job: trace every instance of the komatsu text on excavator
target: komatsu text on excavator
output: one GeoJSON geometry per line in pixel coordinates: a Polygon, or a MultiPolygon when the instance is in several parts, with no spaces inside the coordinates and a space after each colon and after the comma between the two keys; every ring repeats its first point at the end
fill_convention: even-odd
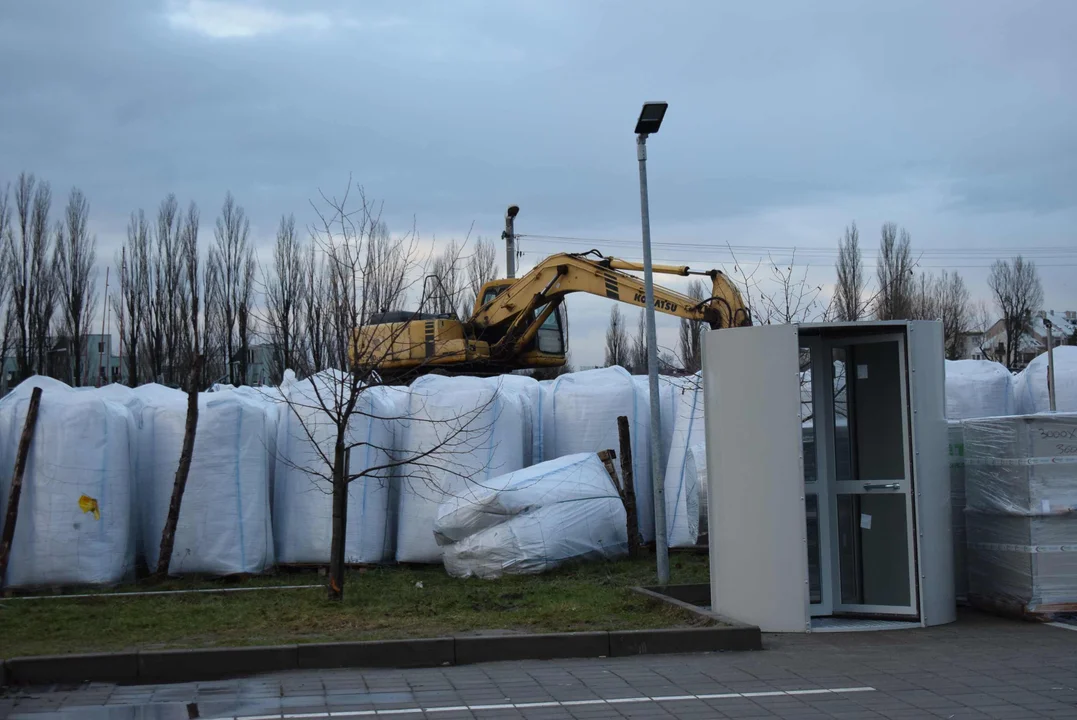
{"type": "MultiPolygon", "coordinates": [[[[431,372],[480,375],[503,373],[521,369],[564,366],[566,359],[566,317],[563,298],[570,293],[583,292],[642,307],[645,303],[643,279],[624,271],[643,271],[642,264],[604,256],[595,249],[585,253],[552,255],[518,279],[497,279],[482,286],[471,317],[460,319],[453,314],[436,314],[400,311],[373,314],[368,324],[356,329],[351,361],[358,368],[375,370],[384,378],[400,378],[431,372]]],[[[693,271],[688,266],[654,265],[653,272],[680,276],[699,275],[711,278],[710,296],[703,301],[654,285],[655,310],[678,317],[707,323],[712,329],[751,325],[750,315],[736,287],[719,270],[693,271]]]]}

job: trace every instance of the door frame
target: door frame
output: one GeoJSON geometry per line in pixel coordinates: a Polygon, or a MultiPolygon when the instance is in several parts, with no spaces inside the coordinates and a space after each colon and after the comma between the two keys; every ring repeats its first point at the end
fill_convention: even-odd
{"type": "MultiPolygon", "coordinates": [[[[821,362],[824,366],[822,421],[827,423],[826,441],[822,450],[825,458],[828,524],[829,565],[824,573],[821,562],[821,580],[829,579],[830,599],[830,614],[843,614],[919,618],[919,588],[915,536],[915,493],[911,452],[911,414],[909,410],[909,396],[907,358],[907,339],[903,332],[875,335],[857,335],[835,339],[819,338],[821,362]],[[834,396],[835,386],[833,349],[894,341],[898,343],[904,479],[864,479],[841,481],[836,480],[836,456],[834,429],[834,396]],[[866,495],[897,494],[905,496],[909,594],[909,604],[904,606],[879,605],[841,602],[841,569],[836,518],[838,496],[846,494],[866,495]],[[865,490],[864,484],[899,482],[899,489],[891,491],[865,490]]],[[[853,401],[849,388],[854,379],[848,375],[856,370],[847,359],[846,386],[850,440],[854,431],[852,411],[853,401]]],[[[817,398],[813,382],[813,402],[817,398]]],[[[816,429],[817,452],[820,445],[816,429]]]]}
{"type": "Polygon", "coordinates": [[[810,602],[810,566],[809,571],[809,617],[833,615],[834,587],[832,576],[831,490],[832,476],[830,470],[831,457],[824,446],[830,444],[830,432],[823,433],[826,442],[821,442],[819,427],[832,427],[831,418],[833,411],[832,397],[828,404],[826,396],[830,385],[829,378],[832,374],[826,353],[827,348],[822,337],[816,336],[800,337],[800,347],[808,350],[810,354],[810,371],[812,387],[812,414],[813,444],[815,455],[815,479],[813,483],[804,482],[805,497],[814,494],[817,499],[817,521],[819,553],[819,575],[820,603],[810,602]]]}

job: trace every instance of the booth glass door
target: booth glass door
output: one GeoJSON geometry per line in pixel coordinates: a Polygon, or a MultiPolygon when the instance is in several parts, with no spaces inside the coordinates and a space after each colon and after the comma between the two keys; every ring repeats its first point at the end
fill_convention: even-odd
{"type": "Polygon", "coordinates": [[[827,453],[833,481],[830,487],[830,574],[834,612],[870,615],[917,616],[913,507],[904,337],[898,334],[831,343],[830,349],[828,427],[831,437],[827,453]]]}

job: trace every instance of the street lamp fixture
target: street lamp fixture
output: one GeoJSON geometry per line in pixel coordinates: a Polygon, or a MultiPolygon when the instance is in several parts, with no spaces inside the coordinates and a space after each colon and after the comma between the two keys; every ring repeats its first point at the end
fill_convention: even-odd
{"type": "Polygon", "coordinates": [[[642,108],[634,132],[639,135],[657,134],[669,104],[665,102],[646,102],[642,108]]]}

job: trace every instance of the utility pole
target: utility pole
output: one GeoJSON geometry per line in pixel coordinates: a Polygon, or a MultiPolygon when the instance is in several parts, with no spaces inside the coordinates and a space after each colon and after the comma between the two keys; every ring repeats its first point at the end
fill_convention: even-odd
{"type": "Polygon", "coordinates": [[[648,378],[650,401],[650,437],[657,576],[660,585],[667,585],[669,581],[668,541],[666,527],[663,468],[661,454],[661,443],[657,343],[655,321],[654,296],[649,217],[649,205],[646,166],[646,140],[649,134],[657,133],[667,108],[667,103],[661,102],[644,104],[635,129],[637,136],[637,156],[639,165],[643,254],[644,262],[645,302],[648,378]]]}
{"type": "Polygon", "coordinates": [[[514,230],[514,220],[519,211],[519,207],[515,205],[510,205],[506,212],[505,219],[505,229],[502,234],[502,238],[506,241],[507,278],[512,279],[516,278],[516,247],[515,242],[516,238],[514,230]]]}
{"type": "Polygon", "coordinates": [[[1048,364],[1047,379],[1048,385],[1049,407],[1051,412],[1056,412],[1055,378],[1053,356],[1053,335],[1052,333],[1053,325],[1049,318],[1044,317],[1044,322],[1046,330],[1048,364]]]}

